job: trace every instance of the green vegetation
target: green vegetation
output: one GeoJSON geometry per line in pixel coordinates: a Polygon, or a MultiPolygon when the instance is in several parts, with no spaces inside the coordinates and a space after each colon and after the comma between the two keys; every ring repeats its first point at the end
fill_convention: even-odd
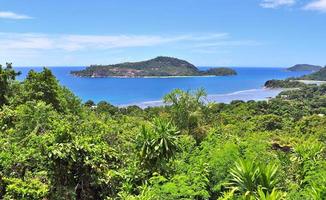
{"type": "Polygon", "coordinates": [[[326,116],[326,86],[304,85],[300,89],[282,92],[278,97],[268,101],[250,102],[235,101],[229,104],[215,103],[206,103],[204,91],[188,92],[176,90],[166,95],[164,99],[168,106],[142,109],[136,106],[118,108],[104,101],[97,104],[91,101],[83,103],[68,90],[60,85],[49,69],[45,69],[39,73],[31,71],[23,82],[15,81],[16,72],[9,66],[0,70],[1,105],[0,110],[0,199],[23,199],[27,200],[42,199],[76,199],[81,200],[92,199],[163,200],[187,199],[208,200],[245,199],[273,200],[286,199],[325,199],[326,193],[326,116]]]}
{"type": "Polygon", "coordinates": [[[268,88],[296,88],[303,87],[305,84],[294,80],[288,79],[284,80],[270,80],[266,81],[265,85],[264,86],[268,88]]]}
{"type": "Polygon", "coordinates": [[[289,68],[287,68],[287,70],[292,71],[318,71],[322,68],[321,66],[306,64],[299,64],[295,65],[289,68]]]}
{"type": "Polygon", "coordinates": [[[264,86],[268,88],[301,88],[305,86],[305,83],[298,81],[299,80],[303,80],[322,81],[326,81],[326,67],[322,68],[319,71],[306,75],[296,78],[289,78],[285,80],[267,80],[264,86]]]}
{"type": "Polygon", "coordinates": [[[130,62],[112,65],[93,65],[89,67],[84,70],[78,71],[72,71],[71,73],[76,76],[83,77],[144,77],[167,76],[203,76],[208,75],[217,76],[236,75],[235,70],[227,68],[216,68],[205,71],[201,71],[193,65],[186,61],[175,58],[161,56],[150,60],[139,62],[130,62]]]}
{"type": "Polygon", "coordinates": [[[233,75],[237,75],[236,71],[230,68],[226,68],[220,67],[222,68],[213,68],[206,70],[208,71],[203,72],[203,74],[211,75],[220,76],[233,75]]]}
{"type": "Polygon", "coordinates": [[[323,68],[318,71],[308,75],[306,75],[300,78],[300,79],[307,80],[313,80],[322,81],[326,81],[326,67],[323,68]]]}

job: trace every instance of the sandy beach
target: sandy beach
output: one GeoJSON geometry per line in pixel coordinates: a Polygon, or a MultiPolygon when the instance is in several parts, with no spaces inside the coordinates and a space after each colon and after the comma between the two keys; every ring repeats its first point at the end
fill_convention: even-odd
{"type": "Polygon", "coordinates": [[[326,84],[326,81],[322,81],[310,80],[298,80],[296,81],[301,82],[307,84],[316,84],[317,85],[326,84]]]}
{"type": "MultiPolygon", "coordinates": [[[[275,89],[262,88],[258,89],[255,89],[239,91],[230,93],[222,94],[210,94],[206,97],[204,101],[208,103],[210,102],[225,103],[229,103],[235,100],[249,101],[252,100],[259,101],[263,100],[267,100],[270,98],[276,97],[280,92],[284,91],[284,89],[275,89]]],[[[121,107],[125,107],[133,105],[136,105],[142,108],[151,107],[161,106],[165,103],[161,100],[153,100],[155,101],[150,101],[135,103],[120,105],[118,106],[121,107]]]]}

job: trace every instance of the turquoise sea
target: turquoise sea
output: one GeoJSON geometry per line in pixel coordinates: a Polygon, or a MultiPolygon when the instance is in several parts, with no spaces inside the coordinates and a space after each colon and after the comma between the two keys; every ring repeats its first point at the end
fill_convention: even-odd
{"type": "MultiPolygon", "coordinates": [[[[86,67],[49,67],[56,76],[60,83],[71,90],[84,101],[91,99],[96,102],[103,100],[110,102],[112,104],[121,106],[126,105],[135,104],[143,107],[161,104],[161,100],[164,95],[177,88],[185,90],[194,90],[200,88],[204,88],[208,94],[207,101],[215,101],[228,103],[233,100],[260,100],[275,96],[281,91],[279,90],[269,90],[263,88],[265,81],[272,79],[284,79],[290,77],[303,75],[310,72],[289,72],[282,68],[264,68],[238,67],[232,68],[237,71],[238,76],[212,77],[193,77],[171,78],[85,78],[75,77],[70,74],[70,71],[82,69],[86,67]]],[[[43,70],[39,67],[16,67],[15,69],[21,71],[22,75],[17,79],[23,80],[30,69],[37,71],[43,70]]],[[[202,67],[199,69],[206,69],[210,67],[202,67]]]]}

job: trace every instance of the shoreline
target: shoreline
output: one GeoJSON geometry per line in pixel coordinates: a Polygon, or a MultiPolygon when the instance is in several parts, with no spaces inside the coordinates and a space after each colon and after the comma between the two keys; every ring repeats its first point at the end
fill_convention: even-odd
{"type": "Polygon", "coordinates": [[[326,81],[311,80],[306,80],[302,79],[304,80],[296,80],[296,81],[306,84],[314,84],[319,85],[326,84],[326,81]]]}
{"type": "MultiPolygon", "coordinates": [[[[231,102],[236,100],[245,101],[265,101],[270,99],[271,98],[275,98],[280,92],[287,90],[285,89],[280,88],[274,89],[266,88],[262,87],[264,88],[254,89],[242,90],[229,93],[219,94],[208,94],[206,98],[204,99],[205,103],[215,102],[216,103],[231,103],[231,102]]],[[[167,105],[162,101],[164,100],[153,100],[151,101],[137,102],[133,103],[117,105],[115,106],[122,107],[126,107],[135,105],[141,107],[139,108],[156,107],[167,105]]]]}
{"type": "Polygon", "coordinates": [[[219,76],[215,75],[202,75],[184,76],[137,76],[133,77],[125,76],[102,76],[104,77],[96,76],[97,77],[89,76],[79,76],[72,74],[71,75],[78,78],[85,78],[98,79],[111,78],[126,79],[130,78],[131,79],[142,79],[140,78],[148,79],[152,79],[156,78],[159,79],[176,78],[187,78],[204,77],[222,77],[237,76],[235,75],[223,75],[219,76]]]}

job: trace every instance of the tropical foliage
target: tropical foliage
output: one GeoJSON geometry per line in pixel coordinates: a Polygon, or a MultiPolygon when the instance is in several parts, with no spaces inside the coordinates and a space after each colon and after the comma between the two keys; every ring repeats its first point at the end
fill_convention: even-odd
{"type": "Polygon", "coordinates": [[[6,67],[0,69],[0,199],[60,199],[128,199],[132,200],[181,199],[213,200],[220,199],[251,199],[268,200],[291,199],[325,199],[326,193],[326,85],[314,86],[303,86],[296,90],[285,91],[276,98],[267,101],[249,102],[235,101],[229,104],[207,102],[203,89],[195,92],[176,90],[165,96],[166,106],[142,109],[136,106],[120,108],[105,102],[88,101],[84,103],[67,89],[60,85],[50,70],[45,68],[42,72],[31,71],[23,81],[19,82],[14,79],[19,74],[8,63],[6,67]]]}

